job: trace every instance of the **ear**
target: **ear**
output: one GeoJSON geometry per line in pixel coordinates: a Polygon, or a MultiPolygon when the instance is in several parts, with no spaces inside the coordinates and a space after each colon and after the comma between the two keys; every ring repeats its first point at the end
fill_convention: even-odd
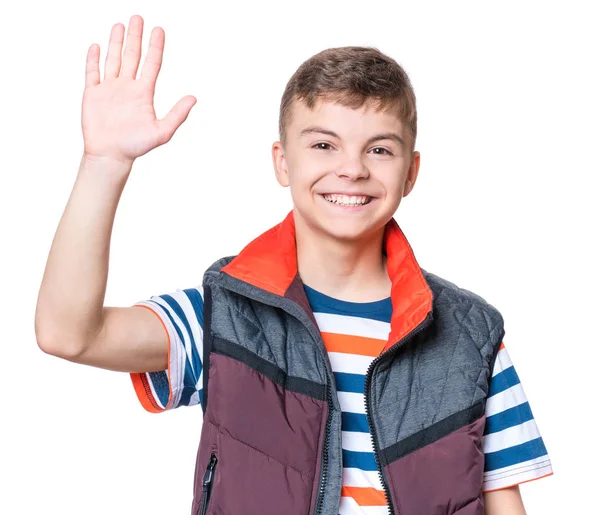
{"type": "Polygon", "coordinates": [[[272,146],[272,156],[273,162],[276,178],[280,185],[287,188],[290,184],[289,175],[287,161],[284,154],[284,149],[282,143],[279,141],[275,141],[272,146]]]}
{"type": "Polygon", "coordinates": [[[414,187],[418,174],[420,166],[420,153],[414,150],[411,164],[407,174],[404,187],[403,196],[407,196],[411,192],[414,187]]]}

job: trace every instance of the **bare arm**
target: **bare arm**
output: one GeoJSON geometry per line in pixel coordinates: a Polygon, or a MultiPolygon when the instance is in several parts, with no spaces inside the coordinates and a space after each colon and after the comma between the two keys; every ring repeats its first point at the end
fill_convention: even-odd
{"type": "Polygon", "coordinates": [[[167,335],[158,318],[147,309],[139,307],[105,307],[104,302],[109,264],[110,240],[118,203],[136,158],[167,142],[187,117],[196,100],[192,96],[183,97],[161,121],[156,119],[153,102],[156,79],[161,66],[165,31],[156,26],[151,35],[148,52],[140,76],[136,79],[141,53],[143,22],[141,16],[133,16],[130,21],[125,52],[121,59],[125,26],[116,23],[112,28],[106,61],[104,80],[100,83],[99,60],[99,46],[91,45],[87,54],[85,87],[82,106],[82,127],[84,139],[84,151],[75,183],[53,240],[39,292],[35,316],[35,328],[38,345],[46,352],[75,362],[116,370],[136,372],[167,369],[167,335]]]}
{"type": "Polygon", "coordinates": [[[123,371],[142,371],[135,369],[166,370],[167,350],[167,337],[158,319],[146,309],[138,307],[103,307],[107,281],[111,234],[117,205],[129,171],[128,166],[106,160],[90,161],[84,156],[71,194],[55,235],[48,258],[39,294],[35,320],[35,328],[39,346],[46,352],[75,362],[123,371]]]}
{"type": "Polygon", "coordinates": [[[489,492],[484,492],[484,501],[485,515],[526,515],[525,508],[520,493],[519,484],[511,487],[489,492]]]}

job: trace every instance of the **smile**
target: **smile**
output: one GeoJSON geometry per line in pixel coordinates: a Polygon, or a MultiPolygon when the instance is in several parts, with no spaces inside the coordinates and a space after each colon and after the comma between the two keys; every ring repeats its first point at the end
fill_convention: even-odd
{"type": "Polygon", "coordinates": [[[373,197],[368,196],[364,195],[358,196],[351,196],[339,194],[322,194],[321,196],[330,203],[348,207],[360,206],[368,204],[372,201],[373,197]]]}

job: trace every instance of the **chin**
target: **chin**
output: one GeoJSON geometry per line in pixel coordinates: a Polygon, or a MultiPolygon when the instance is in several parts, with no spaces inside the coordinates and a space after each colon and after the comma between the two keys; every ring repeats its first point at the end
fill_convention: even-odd
{"type": "MultiPolygon", "coordinates": [[[[376,232],[384,226],[392,215],[386,218],[385,213],[380,212],[382,206],[375,204],[368,207],[368,212],[363,213],[338,211],[330,206],[322,204],[326,200],[321,200],[314,204],[302,205],[294,204],[294,210],[296,214],[296,219],[300,218],[302,224],[312,229],[335,239],[351,241],[363,238],[376,232]]],[[[382,200],[376,199],[377,204],[382,200]]]]}
{"type": "Polygon", "coordinates": [[[316,220],[314,220],[315,224],[321,232],[336,240],[353,241],[359,240],[371,234],[380,226],[373,220],[355,219],[340,217],[320,217],[316,220]]]}

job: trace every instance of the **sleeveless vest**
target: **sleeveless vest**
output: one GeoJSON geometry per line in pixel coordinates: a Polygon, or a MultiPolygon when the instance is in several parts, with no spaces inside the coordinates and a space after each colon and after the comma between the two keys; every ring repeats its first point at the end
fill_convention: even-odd
{"type": "MultiPolygon", "coordinates": [[[[204,274],[203,367],[203,423],[196,461],[192,515],[338,515],[342,483],[341,411],[328,354],[298,275],[293,210],[283,221],[251,242],[236,256],[225,257],[215,262],[204,274]]],[[[482,448],[486,403],[494,360],[504,335],[503,318],[496,309],[479,296],[420,268],[401,229],[393,218],[385,226],[383,251],[387,256],[387,271],[392,282],[391,295],[393,311],[388,342],[370,366],[365,379],[365,406],[378,468],[391,513],[398,515],[483,515],[484,454],[482,448]]]]}

